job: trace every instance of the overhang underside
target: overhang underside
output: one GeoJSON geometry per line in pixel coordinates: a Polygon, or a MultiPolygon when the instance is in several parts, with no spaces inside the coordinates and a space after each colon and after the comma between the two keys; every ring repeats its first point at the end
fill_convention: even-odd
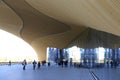
{"type": "MultiPolygon", "coordinates": [[[[1,29],[7,30],[7,31],[12,33],[20,37],[30,44],[36,51],[40,60],[44,60],[46,57],[46,48],[48,47],[65,48],[70,47],[76,45],[79,47],[86,48],[93,48],[101,46],[109,48],[116,48],[120,47],[119,44],[120,28],[120,15],[119,6],[120,1],[116,0],[68,0],[70,1],[64,0],[2,0],[2,5],[7,6],[6,10],[7,13],[12,14],[8,17],[4,15],[4,19],[0,19],[0,22],[1,29]],[[1,24],[4,21],[4,25],[3,27],[3,23],[1,24]]],[[[4,13],[1,12],[0,15],[2,16],[4,13]]]]}

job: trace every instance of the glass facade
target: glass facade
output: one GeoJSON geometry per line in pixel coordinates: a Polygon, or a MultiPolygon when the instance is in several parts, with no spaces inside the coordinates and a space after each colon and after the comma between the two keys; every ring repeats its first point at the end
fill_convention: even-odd
{"type": "Polygon", "coordinates": [[[47,56],[46,60],[47,58],[47,62],[55,62],[55,64],[60,57],[60,49],[56,48],[48,47],[47,50],[47,56]]]}
{"type": "Polygon", "coordinates": [[[110,64],[111,61],[115,62],[116,60],[119,64],[120,58],[120,48],[116,49],[112,49],[100,47],[92,49],[85,49],[74,46],[73,47],[65,49],[61,49],[49,47],[47,49],[47,61],[53,62],[56,63],[60,61],[65,61],[67,60],[69,62],[78,63],[86,67],[90,67],[103,66],[107,64],[108,63],[110,64]]]}

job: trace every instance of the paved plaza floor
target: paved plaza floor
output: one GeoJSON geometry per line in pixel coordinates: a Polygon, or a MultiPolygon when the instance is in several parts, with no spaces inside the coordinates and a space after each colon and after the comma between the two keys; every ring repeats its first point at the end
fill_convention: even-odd
{"type": "Polygon", "coordinates": [[[91,69],[91,72],[92,70],[95,74],[96,75],[98,76],[100,80],[120,80],[120,68],[98,68],[100,69],[97,68],[95,69],[91,69]]]}
{"type": "Polygon", "coordinates": [[[110,69],[105,68],[93,69],[77,68],[70,67],[66,68],[64,66],[64,68],[56,66],[52,66],[50,67],[44,66],[39,69],[33,70],[32,64],[27,65],[26,70],[22,70],[22,65],[18,64],[20,65],[15,65],[7,66],[9,65],[0,66],[0,80],[95,80],[91,74],[90,71],[94,73],[100,80],[120,80],[120,68],[114,69],[108,68],[110,69]]]}

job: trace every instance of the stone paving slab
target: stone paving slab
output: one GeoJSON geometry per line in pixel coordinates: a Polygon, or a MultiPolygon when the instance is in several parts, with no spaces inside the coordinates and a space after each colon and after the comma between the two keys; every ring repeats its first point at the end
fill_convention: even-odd
{"type": "Polygon", "coordinates": [[[120,68],[101,68],[97,69],[91,69],[91,71],[92,71],[98,76],[100,80],[120,80],[120,68]]]}
{"type": "Polygon", "coordinates": [[[88,69],[82,69],[72,68],[68,67],[70,68],[55,67],[43,67],[40,69],[33,70],[32,65],[27,65],[27,66],[26,70],[22,70],[22,66],[20,65],[14,65],[10,66],[0,66],[0,80],[93,80],[92,76],[90,75],[92,74],[90,74],[88,69]]]}

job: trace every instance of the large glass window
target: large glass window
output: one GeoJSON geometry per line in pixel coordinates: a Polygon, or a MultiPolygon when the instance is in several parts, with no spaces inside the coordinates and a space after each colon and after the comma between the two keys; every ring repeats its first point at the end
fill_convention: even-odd
{"type": "Polygon", "coordinates": [[[55,63],[57,63],[58,58],[60,58],[60,49],[51,47],[48,47],[47,50],[47,61],[55,63]]]}
{"type": "Polygon", "coordinates": [[[98,63],[104,63],[104,61],[105,49],[103,47],[99,47],[98,50],[98,63]]]}
{"type": "Polygon", "coordinates": [[[75,46],[74,46],[68,49],[67,50],[69,55],[69,59],[72,58],[72,61],[75,62],[80,62],[81,55],[80,55],[82,50],[79,50],[81,49],[75,46]]]}

